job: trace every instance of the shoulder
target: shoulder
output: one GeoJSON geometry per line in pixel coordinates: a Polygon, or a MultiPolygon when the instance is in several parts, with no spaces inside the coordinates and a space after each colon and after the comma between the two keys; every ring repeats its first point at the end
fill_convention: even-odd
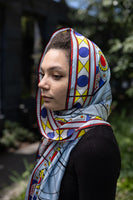
{"type": "Polygon", "coordinates": [[[99,125],[101,126],[97,126],[93,127],[87,131],[87,132],[80,140],[76,146],[75,149],[76,151],[76,148],[85,148],[86,146],[90,148],[95,148],[97,143],[98,146],[96,147],[103,146],[103,144],[105,144],[109,143],[113,145],[114,144],[116,145],[117,142],[116,141],[113,131],[111,127],[106,125],[99,125]]]}
{"type": "Polygon", "coordinates": [[[99,125],[101,126],[96,126],[88,130],[87,132],[80,140],[77,144],[72,151],[70,156],[71,156],[73,161],[76,162],[82,161],[87,162],[91,160],[95,161],[94,160],[96,159],[97,161],[103,159],[107,159],[115,157],[120,157],[119,152],[119,150],[112,128],[106,125],[99,125]]]}
{"type": "Polygon", "coordinates": [[[82,137],[76,145],[71,152],[62,181],[61,187],[61,191],[65,192],[65,188],[67,188],[64,197],[68,196],[70,197],[65,199],[71,199],[73,193],[74,199],[87,199],[89,195],[90,199],[97,199],[99,198],[104,200],[107,199],[114,200],[116,184],[120,171],[120,156],[118,146],[111,127],[104,125],[96,126],[93,128],[89,129],[87,133],[82,137]],[[71,191],[68,194],[68,190],[71,191]]]}

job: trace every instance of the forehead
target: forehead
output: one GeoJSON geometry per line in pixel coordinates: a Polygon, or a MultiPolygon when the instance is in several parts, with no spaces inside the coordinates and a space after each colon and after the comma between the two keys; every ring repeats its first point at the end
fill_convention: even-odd
{"type": "Polygon", "coordinates": [[[41,62],[41,69],[44,70],[64,70],[68,71],[69,69],[69,64],[67,60],[67,55],[66,50],[58,49],[50,49],[45,55],[42,61],[41,62]]]}

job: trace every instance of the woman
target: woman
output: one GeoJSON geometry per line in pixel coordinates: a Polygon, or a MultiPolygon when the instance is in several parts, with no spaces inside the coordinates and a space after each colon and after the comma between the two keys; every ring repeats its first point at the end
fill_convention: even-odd
{"type": "Polygon", "coordinates": [[[39,68],[39,88],[37,94],[37,115],[40,131],[43,136],[38,152],[38,156],[37,163],[32,173],[27,190],[26,196],[26,200],[36,199],[51,200],[95,200],[99,199],[106,200],[115,200],[116,185],[120,170],[120,156],[118,147],[110,125],[107,121],[110,111],[110,107],[112,99],[110,86],[109,82],[110,78],[110,70],[103,54],[97,45],[72,29],[70,28],[65,28],[55,32],[51,38],[42,56],[39,68]]]}

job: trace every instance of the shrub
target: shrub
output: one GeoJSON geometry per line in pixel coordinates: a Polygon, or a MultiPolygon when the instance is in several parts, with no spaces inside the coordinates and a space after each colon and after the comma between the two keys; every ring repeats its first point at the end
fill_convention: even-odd
{"type": "Polygon", "coordinates": [[[117,191],[116,200],[120,200],[118,199],[125,200],[132,200],[133,198],[133,170],[132,172],[133,166],[133,147],[132,143],[133,139],[133,122],[132,124],[133,119],[132,115],[129,116],[126,110],[123,109],[120,113],[112,113],[110,120],[111,123],[116,137],[118,142],[121,154],[121,171],[117,186],[117,191]]]}
{"type": "Polygon", "coordinates": [[[3,132],[2,137],[0,140],[0,150],[4,150],[12,147],[13,148],[18,148],[21,142],[29,142],[29,143],[37,141],[40,139],[40,134],[35,133],[30,131],[27,129],[23,127],[18,123],[16,122],[7,121],[6,120],[5,125],[3,132]]]}

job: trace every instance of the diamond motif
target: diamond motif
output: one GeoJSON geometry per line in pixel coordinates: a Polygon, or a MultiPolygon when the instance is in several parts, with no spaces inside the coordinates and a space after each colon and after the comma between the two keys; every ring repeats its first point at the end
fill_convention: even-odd
{"type": "Polygon", "coordinates": [[[89,59],[84,66],[88,73],[89,73],[89,59]]]}
{"type": "Polygon", "coordinates": [[[84,66],[83,65],[80,61],[79,59],[78,64],[78,74],[84,66]]]}
{"type": "Polygon", "coordinates": [[[77,37],[78,43],[81,44],[82,40],[81,38],[77,37]]]}
{"type": "Polygon", "coordinates": [[[77,102],[81,95],[76,89],[76,91],[75,96],[79,96],[77,97],[75,97],[75,102],[77,102]]]}

